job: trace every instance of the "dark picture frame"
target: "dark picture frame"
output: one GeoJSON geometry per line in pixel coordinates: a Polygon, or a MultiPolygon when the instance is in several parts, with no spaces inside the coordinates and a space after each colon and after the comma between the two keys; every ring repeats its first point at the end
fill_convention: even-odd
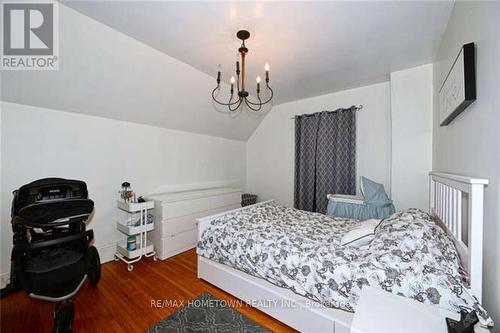
{"type": "Polygon", "coordinates": [[[447,75],[439,91],[439,120],[441,126],[445,126],[452,122],[457,116],[476,100],[476,84],[475,61],[475,44],[473,42],[463,45],[447,75]]]}

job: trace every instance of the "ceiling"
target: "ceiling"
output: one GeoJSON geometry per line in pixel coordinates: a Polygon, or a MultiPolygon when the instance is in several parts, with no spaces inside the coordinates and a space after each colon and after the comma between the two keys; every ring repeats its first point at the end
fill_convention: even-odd
{"type": "MultiPolygon", "coordinates": [[[[215,83],[213,78],[188,65],[80,13],[66,6],[59,6],[59,69],[42,71],[1,71],[1,99],[4,101],[131,122],[242,141],[247,140],[263,118],[243,111],[231,115],[215,106],[210,96],[215,83]]],[[[118,121],[115,126],[120,127],[118,121]]]]}
{"type": "MultiPolygon", "coordinates": [[[[275,91],[274,105],[387,80],[390,72],[432,62],[453,7],[453,2],[423,1],[419,2],[214,2],[113,1],[65,1],[59,9],[59,71],[1,71],[1,99],[10,102],[80,113],[244,141],[248,140],[263,118],[246,112],[229,115],[216,108],[209,95],[213,88],[218,64],[222,65],[223,79],[228,80],[233,71],[239,42],[234,35],[238,29],[245,28],[253,34],[247,44],[249,49],[248,62],[249,78],[262,75],[265,62],[270,64],[271,85],[275,91]]],[[[228,86],[223,83],[223,89],[227,95],[228,86]]],[[[255,83],[248,82],[253,89],[255,83]]]]}
{"type": "Polygon", "coordinates": [[[237,49],[240,43],[235,36],[237,29],[245,28],[253,34],[247,44],[249,51],[247,62],[251,89],[255,89],[254,77],[263,74],[263,66],[267,61],[271,67],[271,85],[275,90],[275,104],[282,103],[387,80],[390,72],[411,67],[432,61],[454,5],[452,1],[381,1],[291,2],[238,2],[108,1],[64,1],[66,5],[92,18],[136,39],[201,71],[215,77],[218,63],[222,65],[223,79],[227,80],[233,75],[237,49]]]}

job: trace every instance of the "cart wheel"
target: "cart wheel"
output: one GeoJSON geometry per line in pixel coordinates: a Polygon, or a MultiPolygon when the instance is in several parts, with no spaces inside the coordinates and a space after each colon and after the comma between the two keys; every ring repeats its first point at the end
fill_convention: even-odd
{"type": "Polygon", "coordinates": [[[155,261],[159,260],[158,259],[158,258],[155,254],[153,257],[154,262],[155,261]]]}
{"type": "Polygon", "coordinates": [[[54,320],[53,333],[68,333],[72,332],[72,328],[74,313],[74,305],[72,299],[61,302],[57,305],[54,314],[54,320]]]}
{"type": "Polygon", "coordinates": [[[89,281],[92,285],[96,285],[99,283],[101,274],[101,268],[99,255],[97,250],[94,246],[90,246],[89,249],[89,260],[90,262],[88,274],[89,281]]]}
{"type": "Polygon", "coordinates": [[[128,271],[131,272],[133,270],[134,266],[129,264],[127,267],[128,271]]]}

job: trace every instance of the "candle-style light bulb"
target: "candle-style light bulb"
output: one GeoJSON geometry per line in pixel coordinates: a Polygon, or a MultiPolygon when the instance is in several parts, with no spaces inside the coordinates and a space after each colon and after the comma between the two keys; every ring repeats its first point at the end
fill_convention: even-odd
{"type": "Polygon", "coordinates": [[[231,81],[231,88],[230,90],[231,96],[234,92],[234,86],[235,80],[234,76],[231,76],[230,83],[231,81]]]}
{"type": "Polygon", "coordinates": [[[265,78],[267,84],[269,81],[269,71],[270,67],[269,64],[266,63],[264,67],[265,69],[265,78]]]}
{"type": "Polygon", "coordinates": [[[260,92],[260,84],[261,80],[260,76],[257,76],[256,79],[257,85],[257,89],[256,90],[258,95],[260,92]]]}
{"type": "Polygon", "coordinates": [[[221,76],[221,66],[222,65],[218,64],[217,69],[218,69],[217,78],[217,83],[220,84],[221,76]]]}
{"type": "Polygon", "coordinates": [[[262,81],[261,80],[260,76],[257,76],[256,79],[257,84],[258,84],[262,81]]]}

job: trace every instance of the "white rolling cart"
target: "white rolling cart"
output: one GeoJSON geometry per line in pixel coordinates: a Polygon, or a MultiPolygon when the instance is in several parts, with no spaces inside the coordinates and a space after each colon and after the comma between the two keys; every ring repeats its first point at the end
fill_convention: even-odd
{"type": "Polygon", "coordinates": [[[117,229],[124,234],[128,236],[136,236],[136,248],[133,250],[128,250],[127,245],[127,238],[123,241],[118,242],[114,260],[121,260],[126,263],[128,271],[133,271],[133,266],[132,264],[142,259],[142,257],[149,257],[153,256],[155,261],[157,260],[156,254],[152,240],[148,240],[148,232],[154,230],[154,223],[147,223],[148,210],[153,209],[154,207],[154,201],[148,201],[140,203],[129,203],[118,200],[118,205],[120,217],[117,222],[117,229]]]}

